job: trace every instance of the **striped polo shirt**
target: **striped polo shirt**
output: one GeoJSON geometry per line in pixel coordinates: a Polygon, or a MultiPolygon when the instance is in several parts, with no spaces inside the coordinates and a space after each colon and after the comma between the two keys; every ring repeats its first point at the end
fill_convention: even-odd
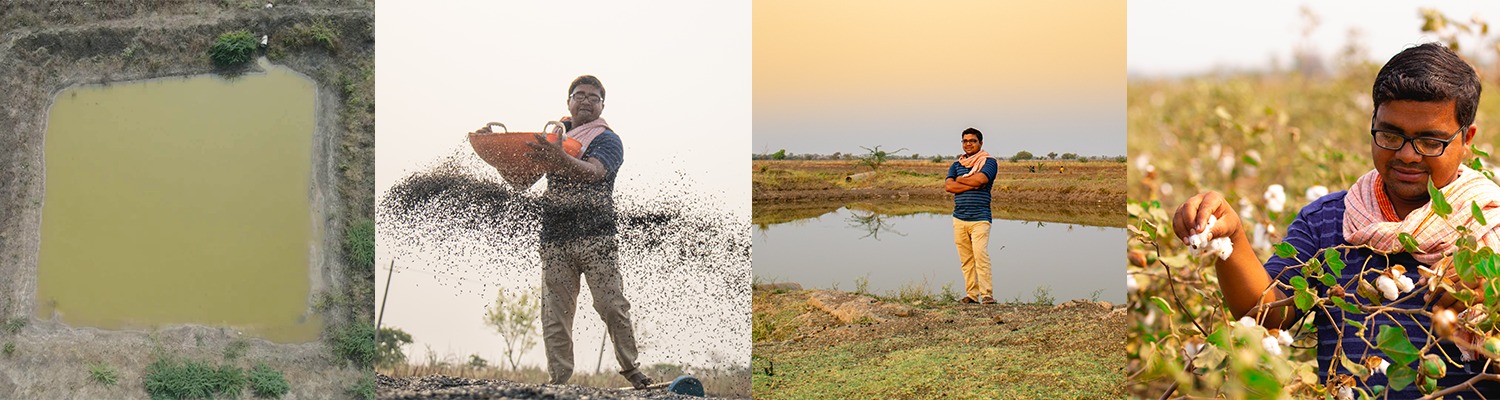
{"type": "Polygon", "coordinates": [[[540,240],[544,243],[555,243],[570,239],[591,236],[612,236],[617,233],[616,216],[612,195],[614,183],[619,169],[623,162],[623,145],[619,136],[611,130],[607,130],[594,138],[580,158],[584,160],[598,159],[606,170],[606,178],[598,182],[584,182],[560,177],[548,176],[547,189],[543,196],[540,240]]]}
{"type": "MultiPolygon", "coordinates": [[[[1420,349],[1428,343],[1424,328],[1432,325],[1429,317],[1418,315],[1385,314],[1368,323],[1363,313],[1351,313],[1329,304],[1328,313],[1316,312],[1314,319],[1318,340],[1317,355],[1319,377],[1325,379],[1331,365],[1337,366],[1341,363],[1334,358],[1334,346],[1341,344],[1345,355],[1353,362],[1360,363],[1367,354],[1391,361],[1382,351],[1371,347],[1356,334],[1356,330],[1344,323],[1343,319],[1351,319],[1366,325],[1365,335],[1372,342],[1383,325],[1399,325],[1408,335],[1412,344],[1420,349]],[[1334,326],[1342,326],[1344,334],[1341,338],[1334,326]]],[[[1342,231],[1346,191],[1340,191],[1325,196],[1304,207],[1289,227],[1284,241],[1297,249],[1296,259],[1307,260],[1314,255],[1321,258],[1323,249],[1350,244],[1344,239],[1342,231]]],[[[1407,275],[1415,283],[1420,277],[1416,260],[1408,253],[1381,255],[1368,249],[1344,250],[1342,259],[1346,265],[1336,281],[1353,295],[1355,285],[1348,284],[1358,277],[1372,282],[1379,274],[1372,272],[1360,276],[1361,266],[1381,270],[1397,263],[1406,267],[1407,275]]],[[[1273,255],[1263,266],[1270,276],[1289,285],[1292,277],[1301,275],[1299,268],[1287,268],[1303,262],[1273,255]]],[[[1446,376],[1439,380],[1439,386],[1447,387],[1459,384],[1482,371],[1482,362],[1472,362],[1462,366],[1448,364],[1446,376]]],[[[1425,304],[1419,295],[1405,302],[1386,305],[1404,309],[1421,309],[1425,304]]],[[[1414,384],[1392,394],[1391,399],[1422,397],[1414,384]]],[[[1440,341],[1439,346],[1456,361],[1460,353],[1455,345],[1440,341]]],[[[1385,374],[1375,374],[1365,383],[1369,386],[1388,384],[1385,374]]],[[[1308,279],[1309,286],[1322,295],[1328,288],[1316,279],[1308,279]]],[[[1500,388],[1493,384],[1477,386],[1489,394],[1500,388]]],[[[1338,373],[1351,374],[1339,365],[1338,373]]],[[[1298,333],[1299,327],[1292,327],[1292,333],[1298,333]]],[[[1360,305],[1369,301],[1359,297],[1360,305]]],[[[1468,398],[1473,392],[1465,392],[1468,398]]]]}
{"type": "MultiPolygon", "coordinates": [[[[995,158],[986,158],[980,172],[988,177],[989,181],[975,189],[955,194],[954,200],[955,204],[953,217],[964,221],[975,222],[982,221],[986,222],[991,221],[991,193],[992,185],[997,173],[998,166],[995,158]]],[[[956,178],[966,174],[972,169],[963,166],[958,162],[954,162],[949,169],[947,178],[956,178]]]]}

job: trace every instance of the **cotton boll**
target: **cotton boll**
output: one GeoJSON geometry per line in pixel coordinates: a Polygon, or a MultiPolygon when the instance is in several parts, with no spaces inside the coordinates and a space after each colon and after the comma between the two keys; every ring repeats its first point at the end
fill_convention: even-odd
{"type": "Polygon", "coordinates": [[[1314,201],[1328,194],[1328,190],[1326,186],[1319,185],[1308,188],[1305,194],[1307,201],[1314,201]]]}
{"type": "Polygon", "coordinates": [[[1409,293],[1414,289],[1415,285],[1413,281],[1409,277],[1405,275],[1400,275],[1395,278],[1395,283],[1398,290],[1402,293],[1409,293]]]}
{"type": "Polygon", "coordinates": [[[1267,202],[1267,209],[1274,212],[1282,212],[1284,209],[1286,198],[1285,190],[1281,184],[1271,184],[1263,196],[1267,202]]]}
{"type": "Polygon", "coordinates": [[[1387,275],[1382,275],[1375,280],[1375,285],[1385,299],[1389,301],[1393,301],[1397,299],[1400,292],[1395,281],[1387,275]]]}
{"type": "Polygon", "coordinates": [[[1221,237],[1210,240],[1208,254],[1217,256],[1222,260],[1227,260],[1233,252],[1233,247],[1232,240],[1227,237],[1221,237]]]}
{"type": "Polygon", "coordinates": [[[1126,283],[1128,291],[1133,292],[1138,291],[1139,287],[1137,282],[1133,275],[1127,274],[1126,279],[1126,283]]]}
{"type": "Polygon", "coordinates": [[[1280,330],[1277,337],[1278,343],[1284,346],[1290,346],[1294,341],[1293,337],[1285,330],[1280,330]]]}
{"type": "Polygon", "coordinates": [[[1261,344],[1264,350],[1268,353],[1277,356],[1282,355],[1282,350],[1277,338],[1269,336],[1262,338],[1261,344]]]}

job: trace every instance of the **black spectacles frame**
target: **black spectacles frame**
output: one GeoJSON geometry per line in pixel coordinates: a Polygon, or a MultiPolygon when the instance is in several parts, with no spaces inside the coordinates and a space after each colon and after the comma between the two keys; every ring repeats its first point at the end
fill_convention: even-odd
{"type": "Polygon", "coordinates": [[[1390,130],[1374,128],[1370,130],[1372,141],[1376,146],[1386,150],[1399,151],[1409,143],[1411,143],[1416,153],[1426,157],[1439,157],[1446,151],[1446,147],[1462,133],[1470,127],[1466,126],[1459,129],[1447,139],[1439,139],[1427,137],[1419,137],[1415,138],[1390,130]],[[1377,137],[1378,133],[1385,133],[1397,136],[1402,138],[1401,144],[1394,148],[1381,146],[1377,137]],[[1426,140],[1441,143],[1442,145],[1436,154],[1427,154],[1415,145],[1415,140],[1426,140]]]}

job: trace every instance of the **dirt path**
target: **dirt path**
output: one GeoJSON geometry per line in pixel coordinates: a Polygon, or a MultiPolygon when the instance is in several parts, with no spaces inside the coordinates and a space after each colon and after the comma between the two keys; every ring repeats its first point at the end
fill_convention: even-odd
{"type": "MultiPolygon", "coordinates": [[[[323,242],[311,250],[309,276],[315,284],[331,291],[349,290],[341,246],[346,219],[371,216],[373,161],[373,99],[351,91],[361,69],[373,70],[373,2],[361,0],[306,0],[297,5],[262,8],[263,2],[117,2],[67,3],[24,1],[9,2],[0,17],[0,150],[0,220],[0,320],[19,329],[0,331],[0,342],[15,350],[0,354],[0,398],[144,398],[143,373],[156,353],[247,367],[261,361],[285,373],[292,389],[285,398],[334,398],[350,396],[348,390],[368,374],[335,357],[325,341],[297,344],[279,344],[243,336],[232,329],[191,325],[112,331],[76,327],[33,317],[45,175],[44,150],[47,111],[57,93],[72,85],[108,83],[217,72],[205,54],[215,36],[238,28],[272,35],[273,63],[291,68],[318,82],[317,123],[309,198],[315,213],[308,218],[323,242]],[[296,28],[317,21],[339,36],[337,49],[288,43],[297,39],[296,28]],[[89,373],[90,364],[105,364],[119,371],[119,382],[113,386],[93,382],[89,373]],[[244,354],[230,359],[225,350],[232,346],[244,346],[244,354]],[[355,97],[366,100],[370,109],[351,108],[355,97]]],[[[318,308],[329,322],[369,316],[368,307],[347,307],[352,302],[318,308]]],[[[309,296],[308,308],[315,309],[315,297],[309,296]]]]}
{"type": "Polygon", "coordinates": [[[847,398],[1118,398],[1124,395],[1124,342],[1125,316],[1123,309],[1106,303],[1079,300],[1058,305],[963,305],[932,299],[892,301],[839,292],[782,287],[778,290],[756,290],[753,305],[754,394],[757,399],[847,398]]]}

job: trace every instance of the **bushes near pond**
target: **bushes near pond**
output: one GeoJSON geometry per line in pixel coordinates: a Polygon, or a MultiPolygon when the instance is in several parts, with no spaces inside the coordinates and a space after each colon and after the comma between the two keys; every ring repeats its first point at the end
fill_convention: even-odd
{"type": "Polygon", "coordinates": [[[340,357],[349,361],[359,368],[368,368],[374,364],[376,357],[375,330],[372,324],[366,323],[353,323],[338,330],[333,337],[334,352],[340,357]]]}
{"type": "Polygon", "coordinates": [[[237,66],[249,62],[257,46],[257,40],[250,32],[243,30],[221,34],[210,48],[210,57],[215,65],[224,68],[237,66]]]}
{"type": "Polygon", "coordinates": [[[183,360],[164,356],[158,358],[148,366],[145,378],[145,389],[152,399],[180,399],[237,398],[248,384],[256,397],[273,398],[280,398],[289,391],[289,386],[282,373],[262,363],[249,372],[240,367],[224,363],[215,367],[211,362],[194,360],[183,360]]]}

